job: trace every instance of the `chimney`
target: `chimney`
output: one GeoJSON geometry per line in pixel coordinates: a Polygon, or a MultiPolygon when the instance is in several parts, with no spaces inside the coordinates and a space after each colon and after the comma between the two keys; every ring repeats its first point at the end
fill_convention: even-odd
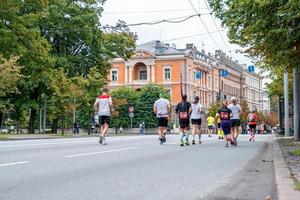
{"type": "Polygon", "coordinates": [[[186,49],[192,49],[193,47],[193,43],[190,43],[186,44],[186,49]]]}

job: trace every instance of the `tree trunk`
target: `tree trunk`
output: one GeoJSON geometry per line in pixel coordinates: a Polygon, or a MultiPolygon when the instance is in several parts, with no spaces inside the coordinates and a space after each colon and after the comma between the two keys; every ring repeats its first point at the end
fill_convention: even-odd
{"type": "Polygon", "coordinates": [[[64,121],[64,116],[62,116],[62,135],[64,135],[64,128],[65,130],[64,121]]]}
{"type": "Polygon", "coordinates": [[[28,133],[30,134],[34,134],[34,127],[35,129],[34,124],[37,110],[36,112],[36,109],[32,108],[31,108],[30,117],[29,124],[28,133]]]}
{"type": "Polygon", "coordinates": [[[58,125],[58,120],[60,119],[56,118],[52,121],[52,128],[51,133],[57,133],[58,125]]]}
{"type": "Polygon", "coordinates": [[[0,127],[2,127],[2,124],[3,112],[0,112],[0,127]]]}

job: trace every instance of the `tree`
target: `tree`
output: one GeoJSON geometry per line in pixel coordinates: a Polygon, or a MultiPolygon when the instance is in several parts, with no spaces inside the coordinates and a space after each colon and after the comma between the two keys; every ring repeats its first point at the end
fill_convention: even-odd
{"type": "Polygon", "coordinates": [[[215,102],[217,103],[214,103],[210,105],[208,110],[209,114],[207,115],[214,117],[215,117],[218,111],[221,107],[220,102],[215,102]]]}
{"type": "Polygon", "coordinates": [[[112,121],[112,126],[117,128],[121,126],[124,127],[130,127],[130,119],[128,109],[131,106],[135,107],[135,112],[140,108],[136,107],[138,100],[137,91],[134,90],[130,88],[122,87],[118,88],[111,91],[111,95],[113,100],[115,112],[111,121],[112,121]]]}
{"type": "Polygon", "coordinates": [[[281,1],[259,1],[237,0],[209,0],[211,6],[216,16],[221,20],[223,25],[229,28],[228,36],[231,41],[247,48],[246,52],[253,58],[263,61],[265,68],[273,69],[279,66],[286,66],[291,67],[295,65],[299,67],[300,59],[299,52],[296,52],[294,47],[299,46],[300,40],[300,17],[299,0],[281,1]]]}
{"type": "MultiPolygon", "coordinates": [[[[110,68],[109,60],[117,56],[125,58],[129,58],[135,48],[136,36],[128,30],[125,24],[121,22],[123,26],[117,26],[110,31],[107,29],[104,30],[100,23],[100,17],[103,10],[102,6],[105,0],[84,0],[80,1],[58,0],[46,1],[48,0],[25,1],[7,0],[0,3],[0,52],[6,60],[12,56],[19,56],[18,63],[22,67],[21,74],[25,76],[19,80],[18,85],[19,95],[10,96],[10,98],[18,112],[30,111],[29,126],[29,134],[34,132],[37,110],[41,107],[44,95],[47,95],[50,99],[55,89],[51,88],[54,77],[49,76],[53,69],[62,69],[67,79],[71,79],[75,77],[81,77],[87,79],[89,75],[97,70],[97,75],[100,75],[97,86],[105,84],[107,75],[110,68]]],[[[88,107],[92,106],[85,103],[92,101],[88,98],[80,98],[78,103],[82,103],[88,107]]],[[[90,88],[89,81],[84,87],[89,91],[95,90],[90,88]]],[[[84,109],[82,111],[86,119],[89,114],[84,109]]],[[[53,125],[57,122],[58,118],[53,115],[53,125]]],[[[53,112],[59,111],[57,106],[52,107],[53,112]]]]}
{"type": "Polygon", "coordinates": [[[242,100],[240,103],[241,109],[242,109],[241,120],[242,123],[246,123],[247,121],[247,117],[250,111],[249,112],[249,107],[247,102],[246,100],[242,100]]]}
{"type": "Polygon", "coordinates": [[[155,115],[153,111],[153,106],[155,102],[159,97],[160,94],[164,94],[164,98],[169,99],[170,99],[170,96],[162,86],[157,85],[153,84],[149,84],[141,88],[141,89],[138,93],[138,100],[136,106],[136,113],[134,126],[138,126],[139,123],[144,122],[146,127],[156,127],[157,125],[157,120],[155,115]]]}
{"type": "Polygon", "coordinates": [[[12,57],[7,60],[0,56],[0,127],[2,127],[3,112],[4,112],[8,109],[12,109],[11,103],[9,100],[8,95],[13,95],[17,93],[18,92],[17,85],[18,82],[21,77],[20,73],[21,69],[21,68],[17,63],[18,57],[12,57]]]}

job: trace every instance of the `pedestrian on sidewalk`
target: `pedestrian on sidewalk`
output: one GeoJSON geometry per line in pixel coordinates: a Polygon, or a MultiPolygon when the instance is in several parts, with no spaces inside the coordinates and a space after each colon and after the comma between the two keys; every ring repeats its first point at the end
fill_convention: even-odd
{"type": "Polygon", "coordinates": [[[232,112],[233,115],[231,119],[231,145],[237,146],[237,140],[239,133],[239,128],[241,123],[240,118],[241,113],[242,115],[242,110],[240,105],[237,102],[236,96],[231,98],[231,103],[228,107],[232,112]]]}
{"type": "Polygon", "coordinates": [[[197,95],[194,100],[194,101],[191,106],[192,110],[191,116],[192,130],[192,138],[193,136],[192,144],[195,145],[195,135],[198,135],[199,140],[199,144],[201,144],[202,143],[201,138],[201,134],[200,132],[202,119],[201,118],[202,106],[199,102],[200,99],[197,95]]]}
{"type": "Polygon", "coordinates": [[[143,122],[139,124],[140,132],[139,130],[141,136],[142,135],[144,134],[145,127],[145,123],[143,122]]]}
{"type": "Polygon", "coordinates": [[[220,116],[221,120],[221,126],[224,133],[225,145],[225,147],[228,147],[228,142],[231,141],[231,135],[230,137],[231,129],[231,123],[230,119],[232,116],[232,111],[227,107],[228,105],[227,99],[222,102],[222,107],[218,112],[217,116],[220,116]]]}
{"type": "Polygon", "coordinates": [[[165,99],[163,96],[163,94],[160,94],[160,98],[154,103],[153,110],[156,115],[158,123],[158,135],[161,146],[165,141],[166,143],[166,139],[165,135],[167,131],[169,115],[170,113],[170,108],[171,108],[169,100],[165,99]]]}
{"type": "Polygon", "coordinates": [[[254,143],[255,139],[255,134],[257,123],[257,117],[258,119],[256,112],[255,114],[255,110],[253,110],[248,114],[247,119],[248,123],[250,131],[249,130],[250,136],[250,137],[249,141],[253,141],[254,143]]]}
{"type": "Polygon", "coordinates": [[[112,109],[113,104],[112,103],[112,99],[110,95],[108,94],[109,90],[107,88],[103,88],[102,93],[100,96],[98,96],[94,104],[94,108],[98,113],[99,117],[98,123],[100,122],[99,133],[100,131],[99,143],[105,145],[107,144],[105,138],[109,127],[112,110],[113,108],[112,109]]]}
{"type": "Polygon", "coordinates": [[[221,119],[220,114],[219,116],[217,112],[215,120],[217,124],[217,130],[218,138],[219,140],[224,139],[224,135],[223,131],[221,127],[221,119]]]}
{"type": "Polygon", "coordinates": [[[208,129],[208,137],[212,137],[211,134],[213,134],[215,119],[215,118],[210,115],[207,119],[208,129]]]}
{"type": "Polygon", "coordinates": [[[182,100],[181,102],[177,104],[175,111],[178,115],[179,119],[180,131],[180,146],[189,145],[189,139],[188,141],[189,135],[189,127],[190,119],[189,121],[190,115],[191,111],[192,113],[191,105],[187,100],[187,95],[182,95],[182,100]]]}

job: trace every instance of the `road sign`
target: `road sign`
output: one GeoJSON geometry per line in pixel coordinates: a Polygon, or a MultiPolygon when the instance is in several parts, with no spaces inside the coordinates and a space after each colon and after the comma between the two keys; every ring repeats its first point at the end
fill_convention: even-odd
{"type": "Polygon", "coordinates": [[[202,72],[201,71],[197,71],[196,74],[196,79],[198,80],[202,78],[202,72]]]}
{"type": "Polygon", "coordinates": [[[134,108],[135,107],[131,106],[128,108],[129,112],[134,112],[134,108]]]}
{"type": "Polygon", "coordinates": [[[132,112],[130,112],[129,115],[130,118],[133,118],[134,117],[134,113],[132,112]]]}
{"type": "Polygon", "coordinates": [[[252,66],[248,66],[248,72],[251,72],[249,73],[254,72],[255,72],[255,68],[254,65],[250,65],[252,66]]]}

